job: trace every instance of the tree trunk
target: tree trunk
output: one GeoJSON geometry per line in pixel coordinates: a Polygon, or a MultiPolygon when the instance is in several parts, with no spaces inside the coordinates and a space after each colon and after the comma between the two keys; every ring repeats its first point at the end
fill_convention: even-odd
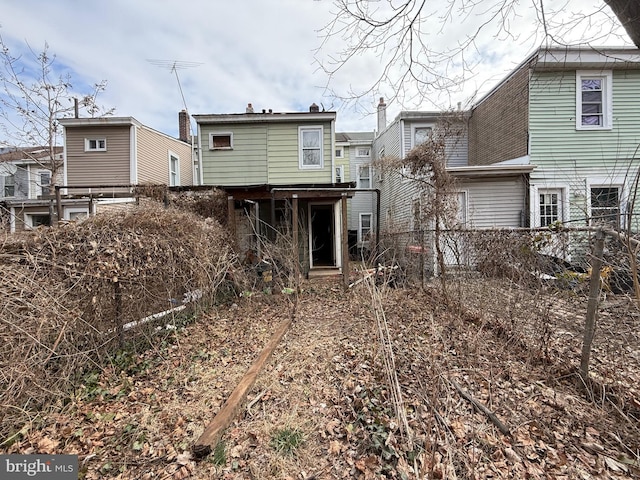
{"type": "Polygon", "coordinates": [[[604,0],[622,24],[633,43],[640,49],[640,2],[637,0],[604,0]]]}

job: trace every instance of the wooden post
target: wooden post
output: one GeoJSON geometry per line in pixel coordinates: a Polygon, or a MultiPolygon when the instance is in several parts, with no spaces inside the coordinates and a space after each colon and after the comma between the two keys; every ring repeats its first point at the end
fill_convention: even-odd
{"type": "Polygon", "coordinates": [[[231,240],[234,244],[236,241],[236,234],[235,211],[235,201],[233,196],[228,196],[228,226],[231,236],[231,240]]]}
{"type": "Polygon", "coordinates": [[[209,454],[220,440],[225,430],[232,422],[247,394],[253,385],[258,374],[262,369],[271,355],[275,348],[279,343],[291,325],[296,311],[287,319],[282,321],[273,335],[258,357],[216,415],[213,420],[206,428],[194,445],[192,451],[196,457],[201,458],[209,454]]]}
{"type": "Polygon", "coordinates": [[[294,270],[296,289],[298,284],[299,278],[299,268],[300,264],[299,249],[299,235],[298,212],[298,195],[293,193],[292,198],[292,223],[293,245],[294,270]]]}
{"type": "Polygon", "coordinates": [[[595,332],[598,305],[600,294],[600,276],[603,262],[604,238],[604,232],[599,229],[596,233],[594,251],[592,256],[590,286],[584,337],[580,369],[580,374],[584,382],[588,381],[589,365],[591,346],[595,332]]]}
{"type": "Polygon", "coordinates": [[[59,186],[55,186],[56,207],[58,220],[61,220],[63,216],[61,197],[61,193],[60,188],[59,186]]]}
{"type": "Polygon", "coordinates": [[[342,192],[341,205],[341,215],[342,225],[341,232],[342,254],[342,267],[343,283],[345,288],[348,288],[349,284],[349,263],[348,240],[348,223],[347,200],[347,194],[342,192]]]}

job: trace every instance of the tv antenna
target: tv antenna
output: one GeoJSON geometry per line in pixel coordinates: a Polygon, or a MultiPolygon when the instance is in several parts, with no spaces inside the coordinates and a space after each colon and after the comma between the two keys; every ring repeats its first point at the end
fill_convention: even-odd
{"type": "Polygon", "coordinates": [[[188,113],[188,109],[178,74],[178,70],[197,67],[204,63],[198,62],[171,60],[147,59],[148,62],[156,66],[170,70],[170,72],[174,73],[176,78],[177,82],[184,106],[185,109],[188,113]]]}

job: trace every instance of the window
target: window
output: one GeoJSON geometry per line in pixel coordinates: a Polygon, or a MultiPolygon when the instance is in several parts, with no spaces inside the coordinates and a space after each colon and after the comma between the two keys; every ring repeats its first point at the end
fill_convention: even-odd
{"type": "Polygon", "coordinates": [[[299,168],[304,169],[318,169],[323,168],[322,141],[323,131],[322,127],[299,127],[299,168]]]}
{"type": "Polygon", "coordinates": [[[335,152],[335,157],[338,158],[344,158],[344,147],[340,146],[341,147],[336,147],[335,152]]]}
{"type": "Polygon", "coordinates": [[[539,209],[540,227],[546,227],[562,220],[561,201],[561,192],[558,190],[539,190],[539,209]]]}
{"type": "Polygon", "coordinates": [[[338,183],[342,183],[344,180],[344,176],[343,174],[344,170],[344,166],[340,165],[340,166],[335,167],[335,182],[338,183]]]}
{"type": "Polygon", "coordinates": [[[365,242],[369,241],[371,235],[372,225],[372,213],[359,213],[359,228],[358,232],[359,238],[359,242],[365,242]]]}
{"type": "Polygon", "coordinates": [[[99,138],[95,139],[85,138],[85,151],[107,151],[106,144],[106,138],[99,138]]]}
{"type": "Polygon", "coordinates": [[[13,197],[15,194],[15,175],[9,175],[4,177],[4,196],[7,197],[13,197]]]}
{"type": "Polygon", "coordinates": [[[370,148],[368,147],[357,147],[356,152],[356,156],[359,157],[369,157],[370,155],[370,148]]]}
{"type": "Polygon", "coordinates": [[[592,73],[584,71],[578,71],[576,77],[576,128],[581,130],[584,129],[610,129],[612,125],[612,76],[611,72],[596,72],[592,73]]]}
{"type": "Polygon", "coordinates": [[[591,225],[604,223],[616,227],[620,225],[620,191],[619,187],[590,187],[590,204],[591,210],[590,221],[591,225]]]}
{"type": "Polygon", "coordinates": [[[45,196],[50,194],[51,178],[51,172],[39,172],[38,174],[39,178],[39,182],[38,186],[40,191],[40,195],[45,196]]]}
{"type": "Polygon", "coordinates": [[[371,165],[360,165],[358,167],[357,188],[371,188],[371,165]]]}
{"type": "Polygon", "coordinates": [[[29,228],[35,228],[42,225],[49,226],[51,218],[49,214],[25,214],[26,226],[29,228]]]}
{"type": "Polygon", "coordinates": [[[180,186],[180,172],[179,157],[175,154],[169,151],[169,186],[180,186]]]}
{"type": "Polygon", "coordinates": [[[209,134],[210,138],[210,142],[209,150],[229,150],[233,149],[233,133],[229,132],[214,132],[209,134]]]}
{"type": "Polygon", "coordinates": [[[428,126],[416,126],[413,130],[413,145],[414,147],[426,142],[430,138],[432,131],[432,127],[428,126]]]}

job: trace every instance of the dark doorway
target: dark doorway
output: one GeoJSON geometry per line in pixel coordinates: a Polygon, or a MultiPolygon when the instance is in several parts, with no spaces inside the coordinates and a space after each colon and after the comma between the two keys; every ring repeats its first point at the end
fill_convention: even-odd
{"type": "Polygon", "coordinates": [[[312,264],[314,267],[323,266],[335,266],[334,245],[334,210],[333,205],[311,205],[310,209],[311,215],[311,236],[312,264]]]}

